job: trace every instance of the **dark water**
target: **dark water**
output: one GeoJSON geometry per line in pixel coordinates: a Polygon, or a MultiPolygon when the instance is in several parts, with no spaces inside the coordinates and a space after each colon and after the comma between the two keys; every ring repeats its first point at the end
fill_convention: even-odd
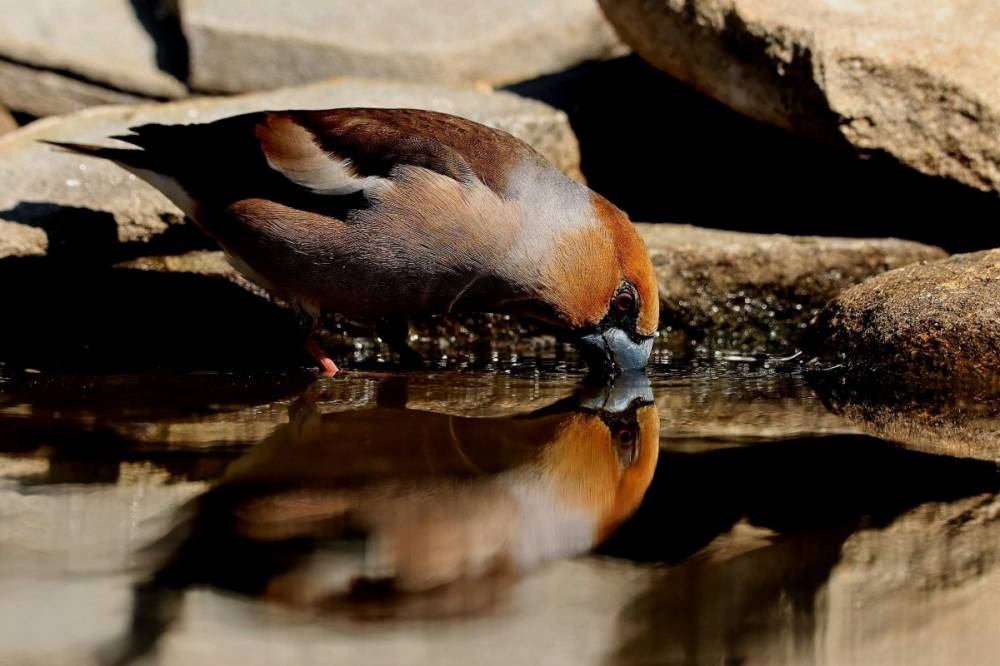
{"type": "Polygon", "coordinates": [[[308,373],[240,375],[209,374],[79,375],[20,374],[2,378],[0,390],[0,664],[162,663],[167,664],[652,664],[776,664],[995,663],[1000,651],[1000,476],[995,465],[1000,423],[990,411],[966,405],[951,410],[864,404],[825,387],[823,374],[789,360],[723,356],[710,363],[658,364],[645,376],[595,388],[559,362],[498,363],[487,372],[449,369],[406,374],[359,370],[318,382],[308,373]]]}

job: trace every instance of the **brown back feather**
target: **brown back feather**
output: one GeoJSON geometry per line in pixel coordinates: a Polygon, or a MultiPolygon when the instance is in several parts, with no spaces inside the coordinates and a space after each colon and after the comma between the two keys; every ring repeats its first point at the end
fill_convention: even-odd
{"type": "Polygon", "coordinates": [[[544,160],[533,148],[508,133],[448,114],[412,109],[345,108],[322,111],[289,111],[286,115],[311,132],[324,150],[343,159],[349,159],[357,174],[363,176],[386,176],[395,166],[404,164],[423,167],[464,182],[472,174],[498,194],[504,194],[512,167],[521,159],[544,160]]]}

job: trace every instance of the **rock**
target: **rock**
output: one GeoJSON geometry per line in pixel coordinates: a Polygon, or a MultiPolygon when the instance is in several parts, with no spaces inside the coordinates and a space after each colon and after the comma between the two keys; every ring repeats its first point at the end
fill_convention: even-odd
{"type": "Polygon", "coordinates": [[[10,132],[19,127],[19,125],[17,121],[6,108],[0,106],[0,135],[10,132]]]}
{"type": "Polygon", "coordinates": [[[293,3],[256,2],[250,11],[242,0],[184,0],[180,16],[190,49],[191,84],[199,90],[232,92],[265,89],[311,81],[337,75],[373,77],[426,82],[512,82],[567,68],[585,60],[604,57],[620,49],[619,42],[595,5],[588,0],[525,0],[496,3],[471,3],[464,0],[438,0],[430,4],[419,0],[374,0],[367,2],[333,2],[310,0],[293,3]]]}
{"type": "Polygon", "coordinates": [[[626,42],[652,64],[744,114],[810,138],[853,149],[864,154],[885,154],[919,171],[994,193],[1000,189],[1000,5],[962,0],[927,2],[860,0],[834,3],[827,0],[601,0],[604,11],[626,42]]]}
{"type": "Polygon", "coordinates": [[[2,8],[4,20],[0,25],[0,101],[12,109],[37,115],[66,112],[92,104],[130,101],[132,97],[174,98],[186,95],[186,87],[174,76],[163,69],[169,62],[170,36],[150,4],[125,0],[47,0],[43,2],[4,2],[2,8]]]}
{"type": "Polygon", "coordinates": [[[657,270],[661,302],[661,326],[669,327],[671,346],[683,348],[683,342],[703,343],[717,348],[750,351],[783,351],[798,345],[806,325],[827,301],[844,289],[878,273],[919,261],[946,256],[939,248],[895,239],[862,239],[754,234],[715,230],[675,224],[638,224],[657,270]]]}
{"type": "Polygon", "coordinates": [[[875,277],[837,296],[817,318],[813,346],[837,354],[846,361],[847,381],[863,387],[870,386],[873,392],[897,391],[905,395],[935,397],[943,388],[953,395],[989,397],[1000,393],[1000,249],[959,255],[940,261],[916,264],[875,277]]]}
{"type": "MultiPolygon", "coordinates": [[[[162,236],[172,226],[182,221],[181,213],[161,193],[111,163],[62,152],[37,142],[42,139],[94,142],[144,123],[206,122],[230,115],[268,108],[328,108],[342,106],[400,106],[432,109],[454,113],[513,133],[533,145],[563,171],[580,178],[578,145],[564,114],[541,103],[500,92],[480,92],[472,89],[357,80],[344,80],[229,98],[195,99],[167,103],[89,109],[69,116],[43,119],[0,138],[0,222],[5,230],[0,248],[0,256],[44,255],[52,249],[51,237],[68,235],[82,246],[66,249],[116,255],[115,259],[124,260],[156,252],[125,245],[147,243],[162,236]]],[[[195,231],[192,243],[203,242],[195,231]]]]}
{"type": "Polygon", "coordinates": [[[8,221],[0,220],[0,257],[18,257],[44,254],[48,247],[48,238],[44,230],[8,221]]]}
{"type": "Polygon", "coordinates": [[[70,113],[87,107],[111,104],[131,104],[147,100],[143,97],[118,91],[58,73],[0,60],[0,102],[7,104],[19,111],[37,117],[70,113]]]}

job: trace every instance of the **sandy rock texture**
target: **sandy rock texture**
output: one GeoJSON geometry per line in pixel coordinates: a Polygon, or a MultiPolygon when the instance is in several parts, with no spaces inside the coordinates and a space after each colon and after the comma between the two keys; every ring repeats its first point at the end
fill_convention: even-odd
{"type": "Polygon", "coordinates": [[[243,0],[183,0],[180,5],[181,19],[190,50],[191,84],[198,90],[230,92],[272,88],[340,75],[388,78],[410,81],[505,83],[568,68],[584,60],[603,57],[622,50],[613,31],[591,0],[507,0],[479,4],[462,0],[372,0],[365,2],[330,2],[326,0],[305,0],[293,3],[256,2],[250,12],[243,0]]]}
{"type": "Polygon", "coordinates": [[[1000,4],[975,0],[914,1],[907,0],[601,0],[602,8],[627,43],[652,64],[746,115],[802,135],[870,154],[885,154],[923,173],[950,179],[981,190],[1000,193],[1000,4]]]}
{"type": "Polygon", "coordinates": [[[934,396],[944,388],[954,395],[995,395],[1000,389],[1000,249],[953,256],[936,262],[916,264],[878,276],[844,292],[834,299],[817,319],[814,347],[842,356],[848,367],[849,381],[934,396]]]}
{"type": "Polygon", "coordinates": [[[641,224],[637,225],[649,249],[658,276],[661,302],[661,323],[689,341],[725,348],[762,351],[788,349],[797,345],[810,319],[833,297],[843,290],[879,273],[920,261],[944,257],[945,253],[936,247],[895,239],[863,239],[742,233],[671,224],[641,224]]]}

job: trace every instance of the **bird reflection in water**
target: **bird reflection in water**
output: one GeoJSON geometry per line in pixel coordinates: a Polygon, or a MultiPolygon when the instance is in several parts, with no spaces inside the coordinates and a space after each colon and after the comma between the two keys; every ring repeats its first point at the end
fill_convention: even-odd
{"type": "Polygon", "coordinates": [[[382,383],[377,407],[353,412],[320,414],[314,386],[293,406],[290,422],[232,464],[224,478],[185,509],[187,518],[158,544],[166,551],[158,570],[136,587],[131,631],[114,662],[127,663],[153,649],[176,616],[181,595],[190,587],[209,586],[256,596],[285,605],[345,615],[353,619],[453,617],[491,609],[519,575],[545,563],[583,553],[599,544],[638,507],[653,475],[659,450],[659,418],[646,377],[624,376],[610,386],[582,388],[574,395],[530,414],[493,418],[476,418],[406,409],[405,385],[389,379],[382,383]]]}

